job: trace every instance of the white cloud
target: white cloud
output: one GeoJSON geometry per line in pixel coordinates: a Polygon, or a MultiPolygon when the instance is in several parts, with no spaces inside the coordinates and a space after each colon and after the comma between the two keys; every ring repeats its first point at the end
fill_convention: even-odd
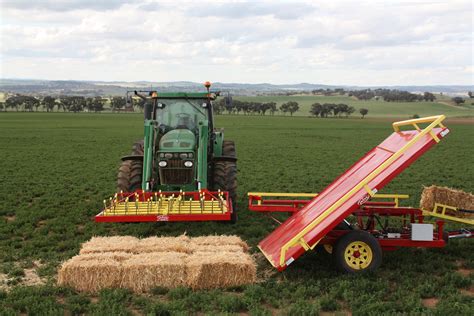
{"type": "Polygon", "coordinates": [[[174,2],[145,0],[129,1],[9,1],[1,1],[1,77],[28,78],[102,80],[144,80],[163,81],[186,80],[201,81],[205,79],[224,82],[271,82],[275,83],[304,82],[335,84],[473,84],[472,15],[473,11],[470,1],[399,1],[395,2],[365,1],[354,2],[344,1],[318,2],[265,1],[174,2]]]}

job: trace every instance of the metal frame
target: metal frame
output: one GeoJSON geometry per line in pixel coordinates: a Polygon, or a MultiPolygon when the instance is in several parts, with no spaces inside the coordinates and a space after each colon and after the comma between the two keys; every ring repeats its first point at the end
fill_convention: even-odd
{"type": "MultiPolygon", "coordinates": [[[[425,215],[431,215],[431,214],[418,208],[403,207],[398,204],[401,199],[408,199],[410,195],[402,194],[375,194],[370,201],[367,202],[351,214],[356,217],[360,229],[370,233],[376,237],[383,250],[387,251],[391,251],[401,247],[415,247],[438,248],[444,247],[447,243],[447,239],[454,238],[474,238],[474,231],[471,229],[462,229],[451,231],[445,231],[444,226],[445,222],[442,220],[437,220],[433,223],[436,228],[432,241],[412,241],[408,228],[409,224],[421,223],[425,223],[425,215]],[[376,228],[376,217],[400,218],[404,230],[398,237],[388,237],[376,228]],[[372,201],[374,200],[388,199],[391,201],[372,201]],[[366,221],[371,225],[360,224],[366,221]]],[[[305,193],[249,192],[249,210],[266,214],[270,212],[287,212],[294,213],[299,211],[304,206],[311,200],[289,200],[288,197],[315,197],[318,193],[305,193]],[[285,199],[264,199],[264,197],[283,198],[285,199]]],[[[348,229],[339,229],[335,228],[321,239],[317,244],[334,246],[338,239],[352,230],[348,229]]],[[[264,254],[271,263],[271,259],[264,253],[264,254]]],[[[446,216],[446,220],[452,217],[446,216]]],[[[310,247],[307,249],[312,249],[315,247],[310,247]]]]}
{"type": "Polygon", "coordinates": [[[227,191],[222,191],[213,192],[206,190],[202,190],[190,192],[150,192],[141,190],[131,193],[119,193],[104,201],[104,210],[94,217],[96,222],[151,222],[162,221],[166,222],[170,221],[227,221],[231,220],[231,215],[233,211],[232,202],[227,191]]]}
{"type": "Polygon", "coordinates": [[[287,251],[292,247],[298,244],[302,246],[305,251],[313,249],[315,248],[319,241],[316,241],[313,245],[309,245],[303,237],[335,210],[339,207],[361,189],[365,188],[367,192],[370,196],[374,196],[376,192],[373,192],[368,186],[369,182],[387,168],[425,135],[430,134],[433,139],[437,142],[441,140],[431,131],[438,126],[445,129],[445,127],[441,122],[445,119],[445,115],[440,115],[423,118],[396,122],[392,123],[392,126],[395,132],[400,132],[400,127],[412,125],[420,132],[398,150],[385,161],[362,180],[353,188],[337,201],[328,208],[319,216],[310,223],[281,247],[280,254],[279,266],[283,267],[287,265],[285,261],[287,251]],[[422,123],[431,123],[421,131],[418,125],[422,123]]]}

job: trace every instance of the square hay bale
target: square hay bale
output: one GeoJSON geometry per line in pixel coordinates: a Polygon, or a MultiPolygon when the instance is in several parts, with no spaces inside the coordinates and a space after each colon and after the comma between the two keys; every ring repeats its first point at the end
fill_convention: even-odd
{"type": "MultiPolygon", "coordinates": [[[[434,207],[435,203],[437,203],[451,206],[456,207],[461,209],[474,210],[474,195],[463,191],[444,187],[434,186],[425,187],[422,192],[420,202],[420,207],[425,210],[432,211],[434,207]]],[[[451,210],[447,210],[445,214],[457,217],[468,218],[474,217],[474,214],[468,213],[459,212],[451,210]]]]}
{"type": "Polygon", "coordinates": [[[111,259],[116,261],[121,262],[130,258],[134,255],[133,254],[129,252],[93,252],[89,253],[81,254],[72,258],[79,261],[97,260],[106,259],[111,259]]]}
{"type": "Polygon", "coordinates": [[[249,247],[248,244],[239,237],[234,235],[217,235],[213,236],[205,236],[195,237],[191,238],[191,245],[207,245],[211,246],[230,245],[237,245],[241,247],[244,251],[248,251],[249,247]]]}
{"type": "Polygon", "coordinates": [[[79,291],[92,292],[97,292],[102,289],[107,288],[116,288],[120,286],[122,268],[120,262],[117,261],[110,258],[106,258],[83,260],[80,256],[76,256],[62,264],[58,273],[58,284],[62,286],[69,286],[79,291]]]}
{"type": "Polygon", "coordinates": [[[186,259],[187,273],[187,286],[196,289],[205,289],[222,288],[254,283],[256,279],[256,264],[250,255],[242,252],[223,252],[219,253],[211,252],[195,252],[186,259]]]}
{"type": "Polygon", "coordinates": [[[84,243],[80,251],[80,254],[90,253],[107,252],[133,252],[136,250],[139,240],[138,238],[130,236],[112,236],[110,237],[94,237],[90,240],[84,243]]]}
{"type": "Polygon", "coordinates": [[[238,252],[243,253],[244,249],[239,245],[205,245],[195,244],[191,242],[190,247],[192,248],[193,252],[210,252],[214,253],[229,252],[238,252]]]}
{"type": "Polygon", "coordinates": [[[140,253],[157,252],[174,252],[187,253],[191,252],[191,248],[189,246],[189,237],[182,235],[178,237],[152,237],[141,239],[138,244],[136,252],[140,253]]]}
{"type": "Polygon", "coordinates": [[[135,292],[144,292],[158,286],[162,287],[173,288],[185,285],[186,277],[186,265],[185,260],[186,254],[175,252],[161,252],[157,253],[147,253],[137,254],[122,263],[122,278],[121,287],[130,289],[135,292]]]}

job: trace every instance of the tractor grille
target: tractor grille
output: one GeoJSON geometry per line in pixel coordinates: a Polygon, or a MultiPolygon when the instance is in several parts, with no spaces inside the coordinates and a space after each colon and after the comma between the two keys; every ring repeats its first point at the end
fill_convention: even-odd
{"type": "Polygon", "coordinates": [[[180,159],[169,159],[166,167],[159,169],[161,184],[187,184],[192,182],[193,178],[194,170],[194,166],[190,168],[184,167],[184,161],[180,159]]]}

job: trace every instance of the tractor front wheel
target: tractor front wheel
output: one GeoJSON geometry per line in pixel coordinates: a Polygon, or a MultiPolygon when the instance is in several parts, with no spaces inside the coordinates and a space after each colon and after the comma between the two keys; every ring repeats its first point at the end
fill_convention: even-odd
{"type": "Polygon", "coordinates": [[[336,267],[341,271],[347,273],[358,273],[370,271],[374,271],[381,265],[382,259],[382,251],[379,243],[375,237],[364,231],[354,230],[341,237],[337,242],[332,252],[335,260],[336,267]]]}
{"type": "MultiPolygon", "coordinates": [[[[120,165],[117,177],[117,192],[123,191],[124,192],[132,192],[136,190],[141,188],[143,168],[143,160],[124,160],[120,165]]],[[[134,143],[131,155],[137,156],[142,155],[143,157],[143,149],[144,145],[143,140],[141,140],[134,143]]]]}

